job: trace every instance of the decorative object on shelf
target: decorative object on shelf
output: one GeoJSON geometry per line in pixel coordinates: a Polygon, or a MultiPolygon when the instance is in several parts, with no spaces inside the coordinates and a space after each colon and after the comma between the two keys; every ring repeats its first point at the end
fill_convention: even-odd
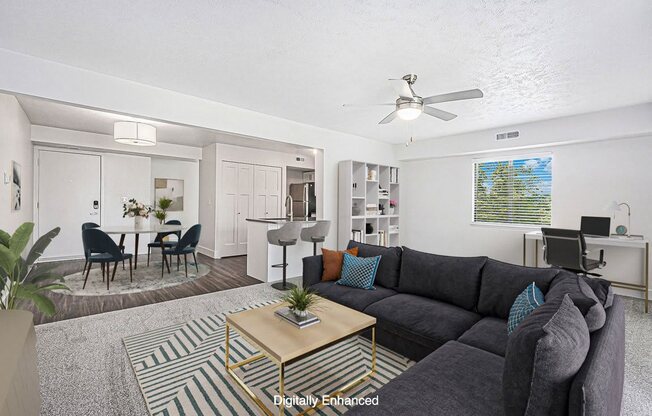
{"type": "Polygon", "coordinates": [[[55,306],[51,299],[45,296],[46,292],[54,290],[69,290],[67,286],[59,282],[63,281],[62,277],[52,272],[52,268],[47,266],[35,267],[35,263],[51,242],[60,232],[59,226],[46,233],[38,239],[30,249],[26,258],[22,258],[21,254],[25,249],[31,238],[34,226],[30,221],[19,226],[12,235],[0,229],[0,310],[16,309],[18,305],[15,301],[20,300],[31,302],[37,307],[39,311],[48,316],[55,315],[55,306]]]}
{"type": "Polygon", "coordinates": [[[366,215],[371,216],[375,216],[380,214],[378,207],[378,206],[379,205],[371,203],[373,204],[367,204],[366,209],[366,215]]]}
{"type": "Polygon", "coordinates": [[[175,202],[171,199],[166,197],[162,197],[158,199],[157,205],[159,209],[154,212],[155,219],[158,219],[161,225],[164,224],[167,217],[167,212],[171,206],[175,202]]]}
{"type": "Polygon", "coordinates": [[[17,161],[12,161],[12,167],[11,190],[11,211],[20,211],[22,204],[22,172],[21,165],[16,162],[17,161]]]}
{"type": "Polygon", "coordinates": [[[379,207],[380,215],[385,215],[385,208],[384,204],[379,204],[379,207]]]}
{"type": "Polygon", "coordinates": [[[379,239],[379,245],[382,246],[387,246],[386,234],[384,230],[380,230],[378,231],[379,239]]]}
{"type": "Polygon", "coordinates": [[[382,188],[379,183],[379,189],[378,194],[379,198],[389,198],[389,190],[387,189],[382,188]]]}
{"type": "Polygon", "coordinates": [[[395,209],[395,208],[397,204],[396,200],[393,200],[393,199],[389,201],[389,206],[390,204],[389,211],[389,215],[394,215],[395,209]]]}
{"type": "Polygon", "coordinates": [[[158,200],[165,198],[172,200],[170,207],[168,207],[167,211],[184,211],[184,181],[180,179],[156,178],[155,181],[155,199],[158,200]]]}
{"type": "Polygon", "coordinates": [[[370,223],[366,223],[365,228],[366,235],[367,234],[373,234],[374,230],[374,228],[372,224],[370,223]]]}
{"type": "Polygon", "coordinates": [[[373,169],[369,169],[368,171],[367,180],[372,181],[376,181],[377,179],[377,171],[373,169]]]}
{"type": "Polygon", "coordinates": [[[610,209],[613,213],[613,218],[615,219],[617,211],[621,211],[622,207],[627,207],[627,226],[623,225],[618,225],[616,228],[616,233],[619,235],[623,235],[630,236],[631,222],[631,208],[629,204],[625,202],[621,202],[613,201],[610,205],[610,209]]]}
{"type": "Polygon", "coordinates": [[[358,204],[358,202],[353,202],[352,205],[352,215],[354,216],[358,216],[362,215],[362,211],[358,204]]]}
{"type": "Polygon", "coordinates": [[[135,198],[130,198],[127,203],[123,204],[123,217],[134,217],[134,222],[135,228],[142,228],[143,222],[142,223],[143,218],[147,219],[152,211],[151,207],[138,202],[135,198]]]}
{"type": "Polygon", "coordinates": [[[362,242],[362,231],[357,229],[353,229],[355,230],[352,230],[351,237],[352,240],[358,242],[362,242]]]}
{"type": "Polygon", "coordinates": [[[129,121],[119,121],[114,123],[114,139],[117,143],[139,146],[154,146],[157,142],[157,136],[155,127],[147,124],[129,121]]]}
{"type": "Polygon", "coordinates": [[[310,310],[314,309],[319,302],[320,298],[314,292],[309,289],[294,287],[287,294],[282,297],[283,302],[287,303],[289,310],[299,318],[305,318],[310,310]]]}

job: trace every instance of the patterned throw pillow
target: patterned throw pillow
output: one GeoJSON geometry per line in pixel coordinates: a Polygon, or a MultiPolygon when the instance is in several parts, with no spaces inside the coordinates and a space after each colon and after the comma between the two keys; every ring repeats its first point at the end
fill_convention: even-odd
{"type": "Polygon", "coordinates": [[[510,310],[508,321],[508,334],[511,334],[518,325],[539,306],[541,306],[544,302],[544,295],[534,282],[533,282],[517,296],[510,310]]]}
{"type": "Polygon", "coordinates": [[[363,258],[353,256],[345,252],[344,255],[341,277],[336,283],[342,285],[364,289],[376,289],[373,285],[381,256],[363,258]]]}

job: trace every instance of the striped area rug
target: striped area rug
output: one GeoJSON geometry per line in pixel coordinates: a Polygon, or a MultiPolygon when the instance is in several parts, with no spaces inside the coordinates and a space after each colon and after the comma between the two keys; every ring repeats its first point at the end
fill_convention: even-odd
{"type": "MultiPolygon", "coordinates": [[[[224,370],[225,314],[202,318],[137,335],[124,338],[126,349],[149,411],[153,415],[260,415],[264,414],[224,370]]],[[[285,380],[285,396],[302,398],[327,394],[368,371],[370,363],[371,342],[363,337],[353,337],[318,353],[287,366],[285,380]]],[[[270,409],[278,409],[273,403],[273,398],[278,392],[278,367],[269,360],[263,359],[237,369],[237,373],[270,409]]],[[[413,361],[377,345],[377,372],[373,378],[348,391],[343,397],[365,397],[411,366],[413,361]]],[[[232,361],[240,361],[256,354],[257,350],[231,330],[230,341],[232,361]]],[[[344,405],[322,407],[316,414],[321,415],[340,415],[349,409],[344,405]]],[[[296,414],[307,407],[297,406],[286,408],[286,415],[296,414]]],[[[271,303],[260,303],[237,311],[266,305],[271,303]]]]}

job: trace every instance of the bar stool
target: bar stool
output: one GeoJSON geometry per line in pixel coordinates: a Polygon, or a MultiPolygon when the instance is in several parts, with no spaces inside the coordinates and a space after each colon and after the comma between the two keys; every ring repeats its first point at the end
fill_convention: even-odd
{"type": "Polygon", "coordinates": [[[313,255],[316,256],[317,254],[317,243],[323,243],[329,232],[331,221],[325,220],[323,221],[317,221],[315,225],[311,227],[306,227],[301,230],[300,236],[302,241],[309,242],[313,243],[313,255]]]}
{"type": "Polygon", "coordinates": [[[300,222],[289,222],[277,229],[268,231],[267,236],[269,244],[280,246],[283,248],[283,263],[272,265],[272,267],[277,268],[281,267],[283,270],[283,278],[282,282],[278,282],[271,285],[274,288],[280,290],[288,290],[297,287],[293,284],[286,282],[287,264],[287,246],[296,245],[299,238],[302,226],[300,222]]]}

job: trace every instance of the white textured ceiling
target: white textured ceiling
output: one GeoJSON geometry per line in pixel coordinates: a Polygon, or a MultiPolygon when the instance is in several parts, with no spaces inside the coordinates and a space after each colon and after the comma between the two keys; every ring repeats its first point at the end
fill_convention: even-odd
{"type": "Polygon", "coordinates": [[[92,109],[80,107],[29,96],[17,95],[16,97],[32,124],[36,125],[109,135],[113,135],[114,121],[140,121],[151,125],[157,128],[157,140],[161,142],[199,147],[203,147],[215,143],[228,144],[284,152],[312,155],[312,149],[276,141],[248,137],[220,132],[208,129],[146,119],[92,109]]]}
{"type": "Polygon", "coordinates": [[[232,1],[180,1],[85,0],[65,1],[3,0],[0,4],[0,47],[15,51],[209,99],[292,120],[390,142],[403,142],[411,133],[417,138],[433,137],[652,101],[652,0],[535,0],[367,1],[324,0],[232,1]],[[343,109],[342,103],[391,102],[395,95],[385,80],[412,72],[420,75],[414,90],[422,96],[478,87],[485,92],[485,99],[441,104],[439,108],[459,114],[458,118],[447,123],[424,115],[415,121],[376,125],[389,108],[343,109]]]}

